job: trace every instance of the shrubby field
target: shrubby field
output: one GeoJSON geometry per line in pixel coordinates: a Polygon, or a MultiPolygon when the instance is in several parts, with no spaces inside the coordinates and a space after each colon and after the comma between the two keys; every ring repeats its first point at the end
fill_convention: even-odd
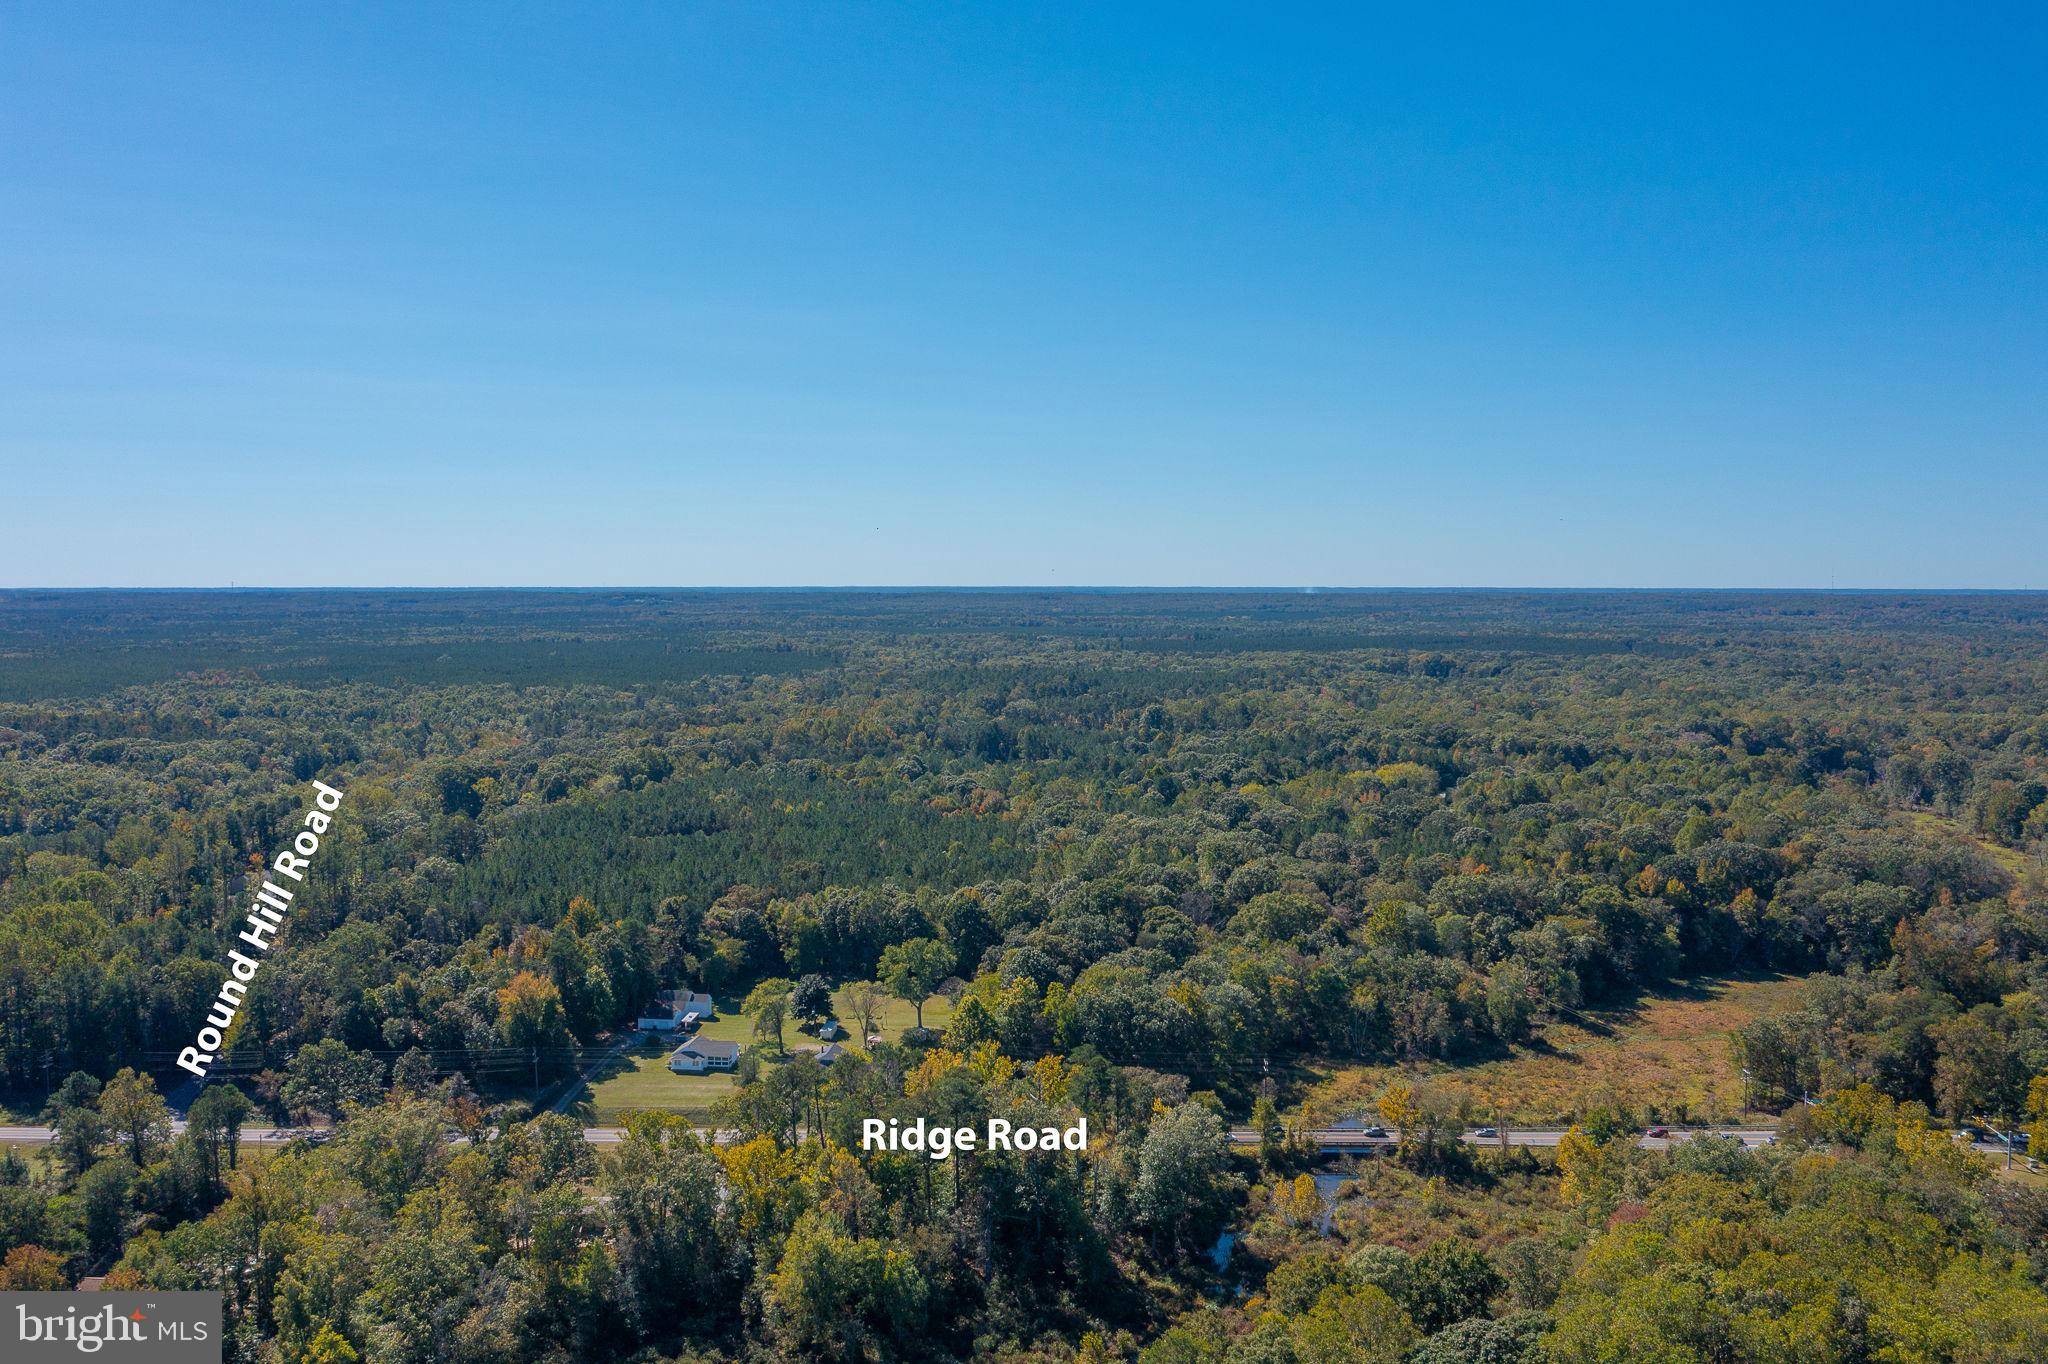
{"type": "Polygon", "coordinates": [[[2029,1360],[2048,1357],[2048,1191],[1953,1141],[1953,1126],[2048,1131],[2048,598],[2024,595],[1553,593],[331,593],[0,593],[0,1092],[16,1120],[54,1130],[0,1163],[0,1281],[222,1290],[235,1361],[974,1359],[1320,1364],[1340,1360],[2029,1360]],[[208,1011],[257,869],[290,830],[313,776],[348,790],[347,804],[203,1094],[170,1064],[208,1011]],[[1086,1153],[928,1160],[856,1150],[862,1117],[1062,1124],[1088,1115],[1086,1153]],[[723,1086],[660,1074],[621,1034],[660,988],[707,990],[746,1052],[723,1086]],[[1400,1151],[1349,1173],[1319,1162],[1296,1132],[1345,1116],[1399,1128],[1400,1151]],[[1645,1123],[1779,1123],[1771,1148],[1707,1138],[1664,1153],[1635,1145],[1645,1123]],[[1460,1144],[1456,1129],[1500,1116],[1573,1125],[1556,1153],[1460,1144]],[[240,1127],[317,1123],[333,1137],[252,1154],[240,1127]],[[804,1050],[827,1013],[853,1036],[829,1069],[804,1050]],[[580,1128],[645,1102],[622,1142],[593,1146],[580,1128]]]}

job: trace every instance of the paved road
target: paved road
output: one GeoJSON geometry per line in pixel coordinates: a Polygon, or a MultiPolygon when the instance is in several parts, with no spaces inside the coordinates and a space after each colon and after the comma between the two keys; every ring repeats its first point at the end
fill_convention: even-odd
{"type": "MultiPolygon", "coordinates": [[[[240,1138],[243,1144],[264,1145],[282,1145],[303,1137],[331,1134],[332,1128],[251,1127],[243,1127],[240,1138]]],[[[44,1126],[0,1125],[0,1144],[40,1145],[53,1142],[56,1135],[54,1129],[44,1126]]],[[[624,1129],[617,1127],[593,1127],[582,1129],[584,1138],[593,1145],[612,1145],[624,1140],[624,1129]]],[[[173,1134],[183,1133],[187,1125],[182,1119],[172,1123],[173,1134]]],[[[728,1140],[732,1133],[722,1132],[716,1134],[719,1140],[728,1140]]]]}
{"type": "MultiPolygon", "coordinates": [[[[1324,1128],[1299,1134],[1323,1154],[1356,1154],[1393,1148],[1400,1141],[1397,1129],[1382,1137],[1371,1137],[1356,1128],[1324,1128]]],[[[1637,1144],[1647,1149],[1665,1149],[1708,1131],[1737,1136],[1746,1147],[1760,1147],[1776,1141],[1775,1129],[1753,1128],[1671,1129],[1668,1138],[1640,1137],[1637,1144]]],[[[282,1145],[296,1139],[331,1132],[328,1128],[243,1127],[240,1141],[257,1146],[282,1145]]],[[[55,1139],[55,1130],[45,1126],[0,1124],[0,1144],[46,1145],[55,1139]]],[[[1509,1129],[1509,1146],[1556,1147],[1566,1133],[1564,1128],[1509,1129]]],[[[588,1127],[581,1130],[585,1140],[594,1145],[616,1145],[624,1139],[624,1129],[617,1127],[588,1127]]],[[[1256,1146],[1260,1139],[1255,1129],[1240,1128],[1230,1131],[1232,1143],[1242,1146],[1256,1146]]],[[[1499,1137],[1482,1137],[1474,1130],[1460,1133],[1461,1141],[1478,1146],[1499,1145],[1499,1137]]],[[[2000,1143],[1979,1141],[1972,1144],[1973,1151],[2001,1157],[2006,1150],[2000,1143]]],[[[735,1134],[723,1130],[712,1134],[720,1142],[731,1140],[735,1134]]],[[[181,1133],[187,1125],[181,1119],[172,1123],[174,1133],[181,1133]]],[[[2015,1160],[2025,1160],[2025,1152],[2016,1152],[2015,1160]]]]}
{"type": "MultiPolygon", "coordinates": [[[[1299,1133],[1299,1137],[1326,1153],[1343,1153],[1386,1149],[1399,1145],[1399,1129],[1389,1129],[1384,1136],[1371,1136],[1356,1128],[1322,1128],[1299,1133]]],[[[1649,1149],[1663,1149],[1708,1130],[1739,1137],[1745,1146],[1767,1145],[1776,1140],[1775,1128],[1722,1128],[1693,1130],[1672,1129],[1668,1137],[1640,1137],[1637,1144],[1649,1149]]],[[[1566,1135],[1567,1129],[1547,1128],[1509,1128],[1506,1145],[1555,1148],[1566,1135]]],[[[1501,1143],[1499,1135],[1482,1135],[1476,1130],[1466,1130],[1458,1138],[1468,1144],[1489,1146],[1501,1143]]],[[[1232,1129],[1231,1140],[1238,1145],[1256,1145],[1260,1137],[1254,1129],[1232,1129]]]]}
{"type": "MultiPolygon", "coordinates": [[[[282,1128],[245,1126],[241,1131],[240,1141],[245,1144],[266,1145],[281,1145],[315,1130],[307,1128],[282,1128]]],[[[0,1144],[47,1144],[55,1140],[55,1130],[45,1126],[0,1126],[0,1144]]],[[[185,1120],[179,1119],[172,1122],[173,1135],[182,1134],[186,1128],[185,1120]]]]}
{"type": "MultiPolygon", "coordinates": [[[[1356,1128],[1311,1129],[1298,1135],[1324,1154],[1348,1154],[1387,1149],[1399,1145],[1399,1130],[1390,1128],[1385,1136],[1371,1137],[1356,1128]]],[[[1774,1144],[1778,1136],[1775,1128],[1749,1127],[1724,1127],[1701,1129],[1673,1128],[1666,1137],[1639,1136],[1636,1144],[1646,1149],[1666,1149],[1708,1132],[1739,1138],[1745,1147],[1754,1148],[1774,1144]]],[[[1568,1129],[1546,1128],[1510,1128],[1507,1135],[1508,1146],[1557,1147],[1568,1129]]],[[[1479,1146],[1500,1145],[1499,1136],[1482,1136],[1474,1129],[1460,1133],[1462,1142],[1479,1146]]],[[[1230,1133],[1232,1142],[1239,1145],[1257,1145],[1260,1139],[1255,1129],[1237,1128],[1230,1133]]],[[[1980,1141],[1973,1143],[1971,1149],[1987,1155],[2004,1155],[2005,1148],[2001,1143],[1980,1141]]]]}

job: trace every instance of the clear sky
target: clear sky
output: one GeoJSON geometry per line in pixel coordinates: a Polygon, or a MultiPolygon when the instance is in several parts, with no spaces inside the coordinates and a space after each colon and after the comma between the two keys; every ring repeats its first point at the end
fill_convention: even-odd
{"type": "Polygon", "coordinates": [[[1507,6],[891,5],[117,5],[15,2],[0,8],[0,584],[1091,584],[2048,586],[2048,22],[2040,5],[1507,6]]]}

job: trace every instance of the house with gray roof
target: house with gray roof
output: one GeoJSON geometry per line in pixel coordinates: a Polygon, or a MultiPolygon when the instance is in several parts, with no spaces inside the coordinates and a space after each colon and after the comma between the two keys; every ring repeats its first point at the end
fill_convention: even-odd
{"type": "Polygon", "coordinates": [[[740,1044],[736,1042],[704,1038],[700,1036],[691,1037],[676,1048],[669,1057],[668,1068],[673,1072],[681,1074],[701,1074],[713,1071],[729,1071],[735,1068],[741,1049],[740,1044]]]}

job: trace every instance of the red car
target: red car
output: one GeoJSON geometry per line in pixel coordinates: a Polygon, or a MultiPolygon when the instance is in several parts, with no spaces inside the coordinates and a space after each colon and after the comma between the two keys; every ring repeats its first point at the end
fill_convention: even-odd
{"type": "Polygon", "coordinates": [[[1668,1138],[1669,1132],[1667,1128],[1662,1126],[1655,1126],[1648,1129],[1646,1136],[1650,1138],[1668,1138]]]}

